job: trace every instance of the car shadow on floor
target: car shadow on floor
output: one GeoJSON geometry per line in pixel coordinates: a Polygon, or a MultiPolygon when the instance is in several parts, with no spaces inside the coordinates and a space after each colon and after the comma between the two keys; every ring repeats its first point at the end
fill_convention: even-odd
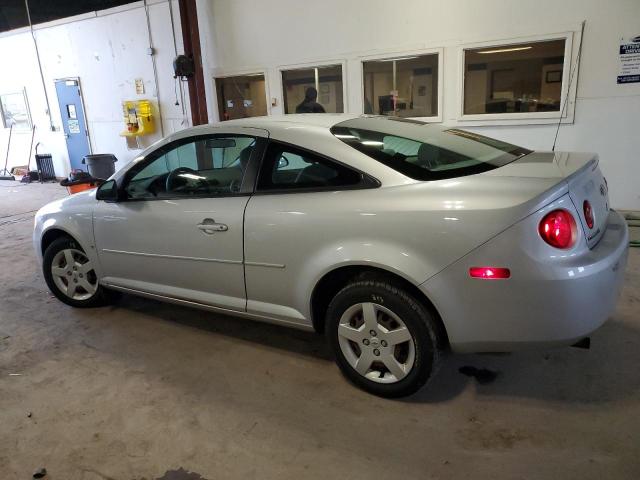
{"type": "Polygon", "coordinates": [[[326,361],[334,361],[323,335],[298,329],[205,311],[133,296],[124,295],[118,302],[117,307],[149,315],[208,332],[238,339],[247,342],[255,343],[292,353],[306,355],[326,361]]]}
{"type": "MultiPolygon", "coordinates": [[[[412,396],[401,400],[413,403],[439,403],[452,400],[468,388],[474,388],[478,399],[498,401],[502,398],[518,398],[576,404],[594,404],[618,400],[638,394],[640,384],[640,330],[631,327],[614,317],[592,336],[591,350],[568,347],[504,354],[490,354],[446,355],[440,369],[427,386],[412,396]],[[464,367],[483,369],[495,374],[495,378],[481,384],[476,378],[459,372],[464,367]]],[[[148,315],[163,320],[293,354],[332,362],[333,358],[323,336],[310,332],[207,312],[141,298],[123,296],[116,307],[148,315]]],[[[342,381],[336,373],[336,381],[342,381]]]]}

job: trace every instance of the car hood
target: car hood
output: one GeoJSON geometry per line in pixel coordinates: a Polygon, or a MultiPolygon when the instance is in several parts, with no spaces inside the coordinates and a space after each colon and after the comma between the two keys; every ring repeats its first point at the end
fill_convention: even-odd
{"type": "Polygon", "coordinates": [[[77,193],[64,198],[53,201],[47,204],[38,210],[36,217],[40,216],[47,215],[69,210],[69,211],[76,210],[85,204],[88,207],[92,206],[96,201],[95,197],[96,189],[89,190],[77,193]]]}

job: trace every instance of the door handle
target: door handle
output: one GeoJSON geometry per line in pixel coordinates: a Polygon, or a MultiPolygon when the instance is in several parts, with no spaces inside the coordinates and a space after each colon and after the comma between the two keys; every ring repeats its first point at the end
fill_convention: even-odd
{"type": "Polygon", "coordinates": [[[199,225],[198,223],[197,228],[207,234],[212,234],[216,232],[223,232],[228,230],[228,225],[220,223],[216,223],[214,219],[207,218],[202,221],[199,225]]]}

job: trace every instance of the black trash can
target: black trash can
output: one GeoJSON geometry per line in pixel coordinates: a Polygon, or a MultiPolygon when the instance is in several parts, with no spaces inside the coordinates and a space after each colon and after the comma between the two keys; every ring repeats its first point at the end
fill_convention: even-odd
{"type": "Polygon", "coordinates": [[[92,177],[100,179],[106,179],[115,173],[115,162],[117,162],[117,158],[111,154],[91,154],[85,156],[82,161],[82,163],[87,165],[89,173],[92,177]]]}

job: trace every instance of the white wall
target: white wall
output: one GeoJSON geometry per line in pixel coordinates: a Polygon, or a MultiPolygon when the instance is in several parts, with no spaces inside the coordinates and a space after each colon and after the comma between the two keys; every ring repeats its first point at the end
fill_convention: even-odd
{"type": "MultiPolygon", "coordinates": [[[[640,84],[616,85],[618,43],[620,38],[640,34],[640,0],[517,0],[408,0],[401,2],[389,0],[326,0],[311,4],[298,0],[271,0],[267,2],[248,0],[197,0],[201,35],[208,35],[202,42],[205,71],[209,78],[208,87],[213,92],[212,76],[265,71],[267,75],[267,95],[278,99],[278,106],[269,108],[272,114],[282,113],[282,95],[278,67],[321,61],[346,61],[345,81],[346,85],[345,111],[362,113],[362,89],[361,57],[385,52],[398,53],[431,48],[443,48],[444,56],[443,95],[443,122],[455,124],[531,148],[550,150],[556,128],[553,124],[532,125],[479,126],[457,121],[460,103],[461,46],[471,43],[574,31],[572,58],[576,56],[581,21],[586,20],[582,58],[575,105],[570,101],[569,110],[575,112],[573,123],[561,126],[557,149],[599,152],[601,159],[601,166],[610,183],[612,206],[619,208],[640,210],[640,137],[636,128],[640,110],[640,84]]],[[[209,117],[216,120],[215,98],[208,93],[209,117]]]]}
{"type": "MultiPolygon", "coordinates": [[[[51,117],[57,131],[51,132],[31,33],[26,29],[3,33],[0,37],[0,94],[26,88],[33,122],[36,126],[35,143],[41,142],[39,153],[52,152],[57,176],[67,176],[69,171],[69,163],[54,83],[55,78],[80,77],[88,126],[93,153],[114,153],[119,160],[117,168],[132,159],[140,151],[128,149],[124,138],[118,135],[124,128],[121,100],[149,99],[157,103],[159,98],[165,135],[189,126],[190,120],[188,92],[184,84],[185,116],[181,106],[174,105],[175,99],[172,61],[175,56],[168,0],[148,1],[152,36],[158,72],[158,84],[156,89],[151,58],[148,54],[149,43],[145,11],[141,2],[121,7],[83,15],[36,27],[35,35],[39,50],[51,109],[51,117]],[[136,96],[134,81],[137,77],[144,79],[145,93],[136,96]]],[[[25,165],[28,159],[31,133],[14,133],[11,145],[10,166],[25,165]]],[[[183,53],[179,11],[177,0],[172,0],[178,53],[183,53]]],[[[0,128],[0,161],[4,163],[9,129],[0,128]]],[[[141,145],[147,145],[163,137],[158,123],[157,133],[143,138],[141,145]]]]}

